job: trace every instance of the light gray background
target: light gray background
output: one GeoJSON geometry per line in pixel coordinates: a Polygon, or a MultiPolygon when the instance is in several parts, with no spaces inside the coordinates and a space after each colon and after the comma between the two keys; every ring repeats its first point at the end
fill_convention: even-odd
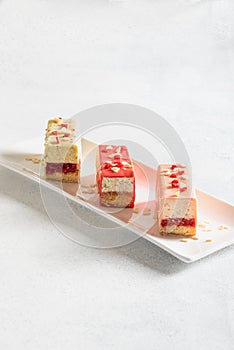
{"type": "MultiPolygon", "coordinates": [[[[58,114],[71,115],[97,104],[120,102],[139,104],[152,109],[166,118],[179,133],[187,148],[193,165],[194,177],[197,186],[228,201],[233,202],[234,162],[233,154],[234,108],[234,5],[233,1],[163,0],[108,1],[104,0],[60,0],[54,1],[40,0],[1,0],[0,5],[0,97],[1,133],[0,146],[41,135],[47,118],[58,114]]],[[[141,239],[128,246],[113,250],[96,250],[76,245],[59,234],[50,222],[43,208],[38,186],[0,167],[0,349],[51,349],[55,350],[76,348],[80,350],[129,349],[163,349],[191,349],[233,349],[234,275],[234,246],[192,265],[186,265],[141,239]]]]}

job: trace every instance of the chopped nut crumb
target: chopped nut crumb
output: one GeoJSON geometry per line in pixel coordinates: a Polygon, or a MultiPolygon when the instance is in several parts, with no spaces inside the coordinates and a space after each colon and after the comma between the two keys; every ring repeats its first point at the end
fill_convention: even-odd
{"type": "Polygon", "coordinates": [[[151,213],[151,209],[149,208],[145,208],[143,212],[143,215],[150,215],[151,213]]]}
{"type": "Polygon", "coordinates": [[[82,193],[88,194],[92,194],[97,193],[97,189],[93,188],[87,188],[83,190],[82,189],[82,193]]]}
{"type": "Polygon", "coordinates": [[[197,225],[199,226],[197,227],[202,228],[206,228],[206,225],[202,223],[201,223],[197,225]]]}
{"type": "Polygon", "coordinates": [[[84,188],[92,188],[97,187],[97,184],[81,184],[81,187],[84,188]]]}
{"type": "Polygon", "coordinates": [[[41,159],[37,157],[33,156],[28,156],[24,158],[26,159],[24,160],[28,160],[33,162],[34,163],[40,163],[41,161],[41,159]]]}
{"type": "Polygon", "coordinates": [[[186,239],[181,239],[180,242],[188,242],[188,240],[186,239]]]}
{"type": "Polygon", "coordinates": [[[121,151],[121,146],[120,146],[116,149],[116,153],[118,153],[118,155],[121,151]]]}
{"type": "Polygon", "coordinates": [[[122,163],[125,168],[131,168],[132,166],[132,165],[125,161],[122,162],[122,163]]]}
{"type": "Polygon", "coordinates": [[[27,172],[37,176],[39,175],[35,172],[23,167],[22,169],[27,172]]]}
{"type": "Polygon", "coordinates": [[[120,171],[120,168],[118,167],[112,167],[111,170],[116,173],[120,171]]]}
{"type": "Polygon", "coordinates": [[[213,241],[211,239],[208,239],[204,241],[208,243],[211,242],[213,241]]]}
{"type": "Polygon", "coordinates": [[[184,176],[182,176],[180,177],[181,181],[186,181],[188,179],[184,176]]]}
{"type": "Polygon", "coordinates": [[[41,159],[34,156],[29,156],[25,157],[25,160],[30,161],[31,161],[36,164],[40,163],[41,161],[41,159]]]}
{"type": "Polygon", "coordinates": [[[170,197],[179,197],[179,191],[177,191],[170,197]]]}
{"type": "Polygon", "coordinates": [[[209,229],[204,229],[201,231],[206,232],[211,232],[213,230],[209,229]]]}
{"type": "Polygon", "coordinates": [[[190,237],[194,240],[198,240],[200,239],[196,236],[190,237]]]}
{"type": "Polygon", "coordinates": [[[112,153],[114,154],[110,154],[109,157],[110,158],[114,159],[113,158],[121,157],[121,154],[119,153],[112,153]]]}
{"type": "Polygon", "coordinates": [[[32,162],[36,164],[40,163],[41,161],[41,160],[37,158],[33,158],[35,159],[32,159],[32,162]]]}
{"type": "Polygon", "coordinates": [[[228,229],[228,226],[224,225],[220,225],[218,228],[219,230],[223,230],[226,229],[224,230],[228,229]]]}
{"type": "Polygon", "coordinates": [[[138,214],[140,210],[137,206],[136,208],[133,209],[133,213],[138,214]]]}

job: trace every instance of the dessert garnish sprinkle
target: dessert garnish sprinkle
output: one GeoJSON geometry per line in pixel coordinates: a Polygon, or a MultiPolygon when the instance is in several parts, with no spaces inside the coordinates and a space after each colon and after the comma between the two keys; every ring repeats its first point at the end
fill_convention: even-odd
{"type": "Polygon", "coordinates": [[[151,213],[151,209],[149,208],[145,208],[143,212],[143,215],[150,215],[151,213]]]}

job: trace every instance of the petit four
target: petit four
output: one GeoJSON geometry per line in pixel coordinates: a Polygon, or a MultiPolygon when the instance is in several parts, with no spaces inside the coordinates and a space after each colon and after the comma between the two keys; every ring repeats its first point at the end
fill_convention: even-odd
{"type": "Polygon", "coordinates": [[[118,207],[125,208],[133,208],[135,199],[135,181],[134,168],[131,160],[126,146],[99,145],[98,147],[96,169],[97,167],[97,175],[96,173],[97,182],[100,198],[100,204],[104,206],[118,207]]]}
{"type": "Polygon", "coordinates": [[[191,188],[190,173],[186,166],[175,164],[163,164],[158,166],[157,175],[157,182],[156,186],[157,196],[157,204],[158,218],[159,232],[163,235],[170,234],[186,236],[193,236],[196,234],[197,212],[197,206],[195,194],[192,188],[191,188]]]}
{"type": "Polygon", "coordinates": [[[75,121],[71,119],[55,118],[48,121],[48,125],[46,130],[45,141],[44,155],[45,169],[45,175],[46,179],[57,180],[64,182],[79,182],[80,165],[78,155],[78,147],[75,143],[75,121]]]}

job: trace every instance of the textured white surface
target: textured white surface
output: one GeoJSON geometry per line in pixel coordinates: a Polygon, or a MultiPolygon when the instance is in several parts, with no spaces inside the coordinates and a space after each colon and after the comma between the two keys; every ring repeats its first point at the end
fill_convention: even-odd
{"type": "MultiPolygon", "coordinates": [[[[72,1],[1,0],[0,5],[0,71],[1,121],[4,126],[0,144],[19,141],[23,137],[40,136],[47,118],[56,114],[71,115],[92,105],[113,102],[123,102],[139,104],[150,108],[162,115],[177,129],[190,154],[197,186],[229,201],[234,201],[233,182],[234,82],[234,1],[163,0],[109,1],[102,0],[72,1]]],[[[0,325],[0,349],[70,349],[75,347],[80,350],[123,349],[160,349],[175,349],[233,349],[234,319],[234,300],[233,247],[188,266],[142,240],[122,248],[110,250],[96,250],[79,246],[60,235],[50,222],[43,208],[38,186],[1,168],[0,173],[0,325]]],[[[59,203],[55,194],[55,203],[59,203]]]]}

